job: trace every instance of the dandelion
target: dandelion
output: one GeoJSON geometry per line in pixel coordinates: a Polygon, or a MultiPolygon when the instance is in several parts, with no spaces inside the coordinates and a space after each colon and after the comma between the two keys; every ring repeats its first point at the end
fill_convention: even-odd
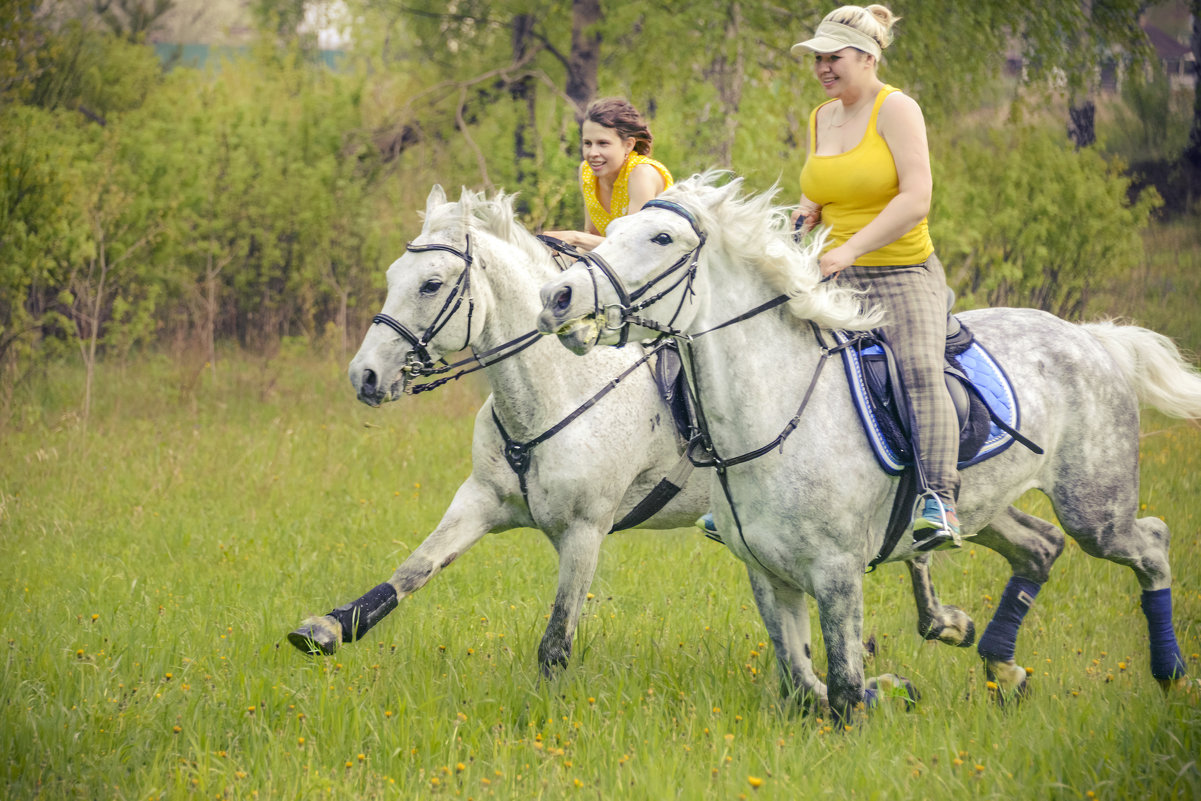
{"type": "Polygon", "coordinates": [[[181,733],[182,729],[179,725],[175,725],[172,730],[174,734],[179,734],[181,733]]]}
{"type": "Polygon", "coordinates": [[[1125,661],[1121,661],[1118,663],[1118,667],[1120,671],[1125,671],[1127,668],[1127,664],[1125,661]]]}
{"type": "Polygon", "coordinates": [[[593,705],[597,702],[596,701],[595,697],[588,697],[587,700],[588,704],[593,705]]]}
{"type": "Polygon", "coordinates": [[[573,779],[573,783],[576,788],[579,788],[583,786],[583,782],[578,778],[574,778],[576,779],[573,779]]]}
{"type": "Polygon", "coordinates": [[[724,737],[727,743],[732,743],[735,737],[733,733],[727,733],[724,737]]]}
{"type": "Polygon", "coordinates": [[[391,718],[393,714],[392,710],[386,710],[385,713],[385,717],[387,718],[391,718]]]}
{"type": "Polygon", "coordinates": [[[351,768],[353,764],[351,761],[347,760],[345,763],[345,768],[350,769],[351,768]]]}
{"type": "Polygon", "coordinates": [[[252,705],[247,707],[247,713],[253,715],[255,712],[256,707],[252,705]]]}
{"type": "Polygon", "coordinates": [[[360,753],[358,754],[357,755],[357,759],[360,763],[361,762],[365,761],[366,757],[364,753],[360,753]]]}
{"type": "Polygon", "coordinates": [[[466,766],[463,762],[458,762],[455,767],[456,772],[462,772],[466,770],[466,766]]]}
{"type": "Polygon", "coordinates": [[[430,783],[432,787],[436,787],[440,785],[440,779],[436,776],[430,778],[430,783]]]}
{"type": "Polygon", "coordinates": [[[753,776],[748,776],[747,780],[751,787],[757,790],[763,783],[763,779],[759,777],[753,776]]]}
{"type": "Polygon", "coordinates": [[[973,767],[975,767],[975,772],[979,774],[984,772],[985,768],[985,766],[981,764],[977,764],[973,767]]]}
{"type": "Polygon", "coordinates": [[[235,772],[235,777],[238,779],[245,779],[248,774],[245,772],[240,770],[235,772]]]}
{"type": "Polygon", "coordinates": [[[303,747],[305,744],[305,738],[303,737],[298,737],[297,742],[297,743],[299,747],[303,747]]]}
{"type": "Polygon", "coordinates": [[[91,619],[94,623],[99,618],[99,614],[93,614],[91,615],[91,619]]]}
{"type": "Polygon", "coordinates": [[[167,672],[166,674],[165,672],[165,680],[169,681],[173,678],[173,674],[171,672],[167,672]]]}

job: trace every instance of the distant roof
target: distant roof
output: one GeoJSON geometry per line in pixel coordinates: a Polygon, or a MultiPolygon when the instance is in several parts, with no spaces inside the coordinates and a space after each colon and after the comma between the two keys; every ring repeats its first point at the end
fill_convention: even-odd
{"type": "Polygon", "coordinates": [[[1183,44],[1154,25],[1144,24],[1142,28],[1161,59],[1184,59],[1191,53],[1191,48],[1187,45],[1183,44]]]}

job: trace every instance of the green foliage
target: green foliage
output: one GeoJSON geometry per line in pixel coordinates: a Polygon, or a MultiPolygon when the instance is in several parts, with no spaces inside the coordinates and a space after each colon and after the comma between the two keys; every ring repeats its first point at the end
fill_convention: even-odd
{"type": "MultiPolygon", "coordinates": [[[[91,338],[99,352],[126,353],[144,343],[198,341],[213,360],[224,340],[271,352],[283,337],[302,336],[347,351],[381,297],[383,268],[399,254],[432,183],[519,193],[517,208],[530,228],[579,226],[584,215],[575,177],[579,156],[575,109],[566,97],[575,4],[569,0],[440,3],[427,0],[350,1],[356,46],[337,72],[318,66],[302,0],[257,0],[253,9],[267,32],[251,54],[203,72],[181,69],[162,75],[150,49],[106,32],[95,19],[40,16],[29,2],[10,4],[0,42],[0,122],[8,133],[0,147],[6,203],[0,241],[16,255],[5,264],[0,366],[52,357],[53,344],[91,338]],[[98,279],[101,262],[120,267],[98,279]]],[[[1080,271],[1099,276],[1130,256],[1150,201],[1123,208],[1114,165],[1014,130],[978,141],[975,134],[1000,117],[1013,81],[998,78],[1011,41],[1030,60],[1023,98],[1060,71],[1084,70],[1066,43],[1094,33],[1099,47],[1127,44],[1126,0],[1092,4],[1091,18],[1072,0],[1019,8],[1000,0],[934,0],[905,9],[881,76],[919,98],[930,127],[937,182],[933,219],[939,250],[975,303],[1001,299],[1081,313],[1090,290],[1080,271]],[[1038,197],[1039,220],[1020,224],[990,213],[997,196],[1038,197]],[[1056,214],[1097,218],[1100,229],[1083,248],[1076,226],[1055,225],[1056,214]],[[1043,287],[1041,265],[1063,265],[1043,287]]],[[[596,78],[600,94],[626,96],[647,113],[656,137],[655,154],[680,178],[711,167],[730,167],[756,192],[781,185],[781,202],[792,202],[804,154],[809,111],[824,98],[807,60],[788,51],[830,9],[822,4],[659,0],[649,4],[605,4],[594,30],[601,41],[596,78]]],[[[1128,93],[1135,112],[1105,137],[1113,152],[1173,146],[1177,117],[1163,118],[1161,89],[1153,83],[1128,93]]],[[[168,3],[133,0],[125,5],[148,20],[168,3]]]]}
{"type": "Polygon", "coordinates": [[[7,106],[0,110],[0,180],[0,264],[0,378],[0,384],[11,388],[22,377],[34,358],[54,356],[55,334],[65,330],[58,299],[66,284],[66,265],[86,258],[92,243],[86,220],[75,203],[83,179],[73,158],[66,155],[80,150],[84,138],[73,128],[68,112],[50,112],[28,106],[7,106]]]}
{"type": "Polygon", "coordinates": [[[937,180],[936,207],[931,213],[933,236],[947,268],[948,280],[967,306],[1029,305],[1075,320],[1087,311],[1092,290],[1142,262],[1142,233],[1160,200],[1152,188],[1132,202],[1126,194],[1130,184],[1119,162],[1109,161],[1093,149],[1075,150],[1061,136],[1029,129],[1013,129],[940,147],[942,171],[937,180]]]}

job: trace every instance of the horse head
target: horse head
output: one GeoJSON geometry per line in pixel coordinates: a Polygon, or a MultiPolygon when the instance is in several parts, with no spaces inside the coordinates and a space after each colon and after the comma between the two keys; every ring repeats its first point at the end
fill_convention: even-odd
{"type": "Polygon", "coordinates": [[[561,343],[577,354],[584,354],[597,345],[625,345],[631,329],[678,330],[689,323],[696,310],[693,292],[708,235],[709,206],[714,200],[714,189],[707,175],[695,176],[648,202],[638,213],[612,221],[604,242],[540,290],[544,308],[537,319],[540,332],[557,334],[561,343]]]}
{"type": "Polygon", "coordinates": [[[471,218],[478,196],[465,189],[459,203],[449,203],[442,188],[436,184],[429,193],[422,232],[387,270],[387,296],[381,312],[377,314],[349,368],[349,377],[359,399],[372,406],[398,399],[412,380],[428,371],[447,354],[468,347],[484,321],[472,283],[472,264],[476,259],[471,218]]]}

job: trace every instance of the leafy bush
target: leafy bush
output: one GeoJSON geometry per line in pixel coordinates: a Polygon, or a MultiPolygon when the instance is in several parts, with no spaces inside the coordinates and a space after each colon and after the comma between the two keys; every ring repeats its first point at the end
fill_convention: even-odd
{"type": "Polygon", "coordinates": [[[1127,196],[1130,183],[1119,160],[1107,160],[1095,149],[1075,150],[1059,132],[1012,128],[936,150],[936,205],[931,218],[935,244],[947,268],[948,280],[967,306],[1033,306],[1069,319],[1079,319],[1086,311],[1093,288],[1143,261],[1142,233],[1161,200],[1152,188],[1133,201],[1127,196]]]}

